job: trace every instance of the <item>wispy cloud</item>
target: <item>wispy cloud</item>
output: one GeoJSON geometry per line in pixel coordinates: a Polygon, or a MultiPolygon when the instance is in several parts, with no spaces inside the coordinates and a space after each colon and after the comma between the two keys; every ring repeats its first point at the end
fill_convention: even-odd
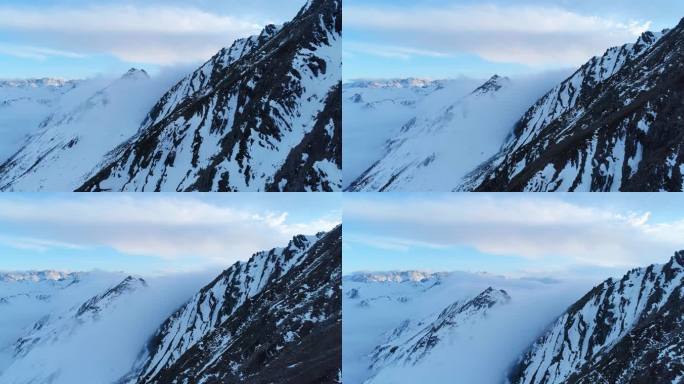
{"type": "Polygon", "coordinates": [[[112,54],[123,60],[159,64],[175,64],[207,59],[219,49],[232,43],[235,39],[256,33],[262,28],[259,24],[250,20],[217,14],[191,7],[152,5],[148,6],[116,5],[104,5],[77,8],[55,7],[0,6],[0,31],[10,31],[28,41],[39,41],[41,46],[50,45],[35,55],[48,55],[63,56],[66,51],[77,55],[100,53],[112,54]]]}
{"type": "Polygon", "coordinates": [[[441,58],[450,56],[449,54],[437,51],[407,47],[389,45],[353,42],[344,45],[344,49],[348,52],[357,52],[377,56],[391,58],[397,58],[406,60],[416,56],[433,57],[441,58]]]}
{"type": "Polygon", "coordinates": [[[462,53],[476,54],[490,61],[516,63],[538,66],[560,63],[566,65],[582,63],[593,55],[600,53],[610,46],[633,42],[638,35],[650,27],[651,21],[619,20],[582,14],[554,6],[527,5],[505,6],[489,4],[476,4],[438,7],[358,6],[349,6],[345,8],[344,26],[377,34],[389,45],[398,45],[415,49],[414,55],[421,55],[421,52],[462,53]]]}
{"type": "Polygon", "coordinates": [[[83,58],[85,55],[74,52],[53,49],[41,47],[1,43],[0,44],[0,54],[3,54],[21,58],[43,60],[53,56],[72,58],[83,58]]]}
{"type": "Polygon", "coordinates": [[[229,199],[223,204],[185,197],[174,197],[136,198],[128,196],[115,196],[107,198],[49,199],[0,199],[0,225],[11,226],[13,235],[0,238],[0,242],[12,246],[36,250],[43,250],[50,247],[110,247],[124,254],[154,256],[172,260],[203,260],[208,263],[228,264],[248,257],[254,252],[278,246],[284,246],[294,235],[315,233],[332,228],[340,222],[339,212],[323,212],[309,220],[292,220],[288,212],[241,208],[231,205],[229,199]]]}
{"type": "Polygon", "coordinates": [[[468,246],[488,254],[504,256],[518,256],[535,260],[563,260],[574,265],[593,265],[605,267],[642,265],[664,260],[675,251],[684,248],[684,219],[651,224],[649,212],[623,212],[600,209],[551,198],[537,199],[532,197],[474,196],[434,196],[429,199],[413,198],[380,200],[375,198],[354,197],[345,201],[345,220],[356,228],[364,228],[363,233],[345,233],[345,242],[356,242],[387,250],[387,244],[409,247],[413,250],[426,246],[435,247],[468,246]],[[401,243],[394,243],[386,239],[402,239],[401,243]],[[377,243],[367,239],[384,239],[377,243]]]}
{"type": "Polygon", "coordinates": [[[57,248],[58,249],[84,249],[85,247],[77,244],[29,237],[21,236],[4,236],[0,236],[0,243],[13,248],[17,249],[33,251],[44,252],[57,248]]]}

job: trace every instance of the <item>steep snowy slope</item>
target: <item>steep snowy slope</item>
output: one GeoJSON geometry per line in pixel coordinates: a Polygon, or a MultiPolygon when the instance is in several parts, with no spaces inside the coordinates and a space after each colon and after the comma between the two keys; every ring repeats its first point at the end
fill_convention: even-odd
{"type": "Polygon", "coordinates": [[[131,383],[154,383],[183,382],[221,383],[230,382],[253,383],[335,383],[340,372],[341,311],[340,307],[341,249],[341,226],[331,231],[310,237],[297,236],[285,247],[255,254],[249,261],[237,263],[225,271],[197,294],[162,325],[150,343],[134,372],[126,380],[131,383]]]}
{"type": "Polygon", "coordinates": [[[453,88],[446,86],[421,101],[419,109],[413,117],[402,122],[396,131],[386,139],[383,152],[347,189],[354,191],[423,191],[428,190],[451,191],[461,184],[463,176],[497,152],[519,116],[556,81],[556,73],[532,78],[513,80],[495,75],[487,81],[471,88],[465,93],[460,92],[460,87],[453,88]]]}
{"type": "MultiPolygon", "coordinates": [[[[384,144],[387,139],[397,134],[404,123],[421,112],[425,99],[436,91],[443,89],[449,81],[416,79],[408,79],[384,80],[358,80],[343,84],[342,103],[344,112],[343,127],[343,157],[344,161],[343,174],[345,188],[355,180],[371,165],[384,154],[384,144]]],[[[475,82],[463,80],[469,85],[463,86],[464,90],[456,93],[466,93],[465,89],[476,87],[475,82]]]]}
{"type": "Polygon", "coordinates": [[[684,379],[684,308],[682,304],[684,280],[684,252],[679,251],[667,264],[632,270],[620,279],[610,279],[597,286],[574,304],[552,324],[546,333],[533,344],[510,376],[512,383],[569,383],[609,383],[613,384],[630,383],[681,383],[684,379]]]}
{"type": "Polygon", "coordinates": [[[417,382],[450,383],[457,377],[463,383],[498,383],[504,381],[508,369],[551,321],[594,282],[561,282],[547,283],[525,279],[511,279],[499,276],[458,272],[442,273],[429,273],[409,271],[404,273],[388,272],[345,276],[343,282],[343,351],[344,381],[355,383],[413,383],[417,382]]]}
{"type": "Polygon", "coordinates": [[[455,302],[451,304],[437,314],[425,319],[418,321],[405,320],[401,325],[390,332],[385,342],[375,348],[371,355],[370,369],[374,372],[374,376],[365,383],[379,383],[392,382],[392,369],[396,367],[411,367],[425,362],[429,363],[435,349],[447,345],[457,348],[464,338],[472,337],[471,332],[481,324],[489,314],[491,308],[509,303],[511,299],[507,292],[489,287],[473,298],[455,302]]]}
{"type": "Polygon", "coordinates": [[[0,293],[13,293],[9,299],[0,303],[0,383],[29,384],[115,383],[134,367],[139,353],[156,330],[171,314],[188,300],[206,280],[205,273],[155,277],[145,280],[117,273],[97,272],[66,274],[55,272],[37,273],[8,273],[9,278],[0,282],[0,293]]]}
{"type": "MultiPolygon", "coordinates": [[[[78,273],[68,273],[56,271],[41,271],[39,272],[14,272],[0,273],[0,311],[4,315],[0,317],[0,355],[29,327],[39,319],[54,310],[72,306],[90,296],[108,284],[120,279],[120,275],[105,275],[94,278],[90,274],[78,273]]],[[[3,365],[0,361],[0,370],[3,365]]]]}
{"type": "Polygon", "coordinates": [[[147,73],[142,70],[132,69],[120,78],[108,85],[80,99],[76,105],[57,105],[45,119],[41,121],[39,126],[7,161],[0,166],[0,191],[72,191],[82,184],[85,176],[95,167],[108,152],[135,134],[140,122],[158,94],[149,90],[147,73]]]}
{"type": "Polygon", "coordinates": [[[428,357],[432,349],[443,340],[453,336],[454,332],[467,323],[477,322],[481,317],[485,316],[488,309],[496,305],[505,304],[510,301],[510,296],[503,290],[495,290],[490,287],[472,299],[462,302],[458,301],[451,304],[436,315],[412,325],[410,320],[405,321],[391,332],[385,343],[376,347],[372,354],[371,369],[383,369],[394,364],[407,365],[414,365],[428,357]]]}
{"type": "Polygon", "coordinates": [[[636,43],[610,49],[601,57],[594,57],[569,78],[554,88],[526,112],[499,153],[472,173],[461,189],[492,190],[567,191],[678,191],[682,189],[682,170],[681,107],[684,45],[684,24],[680,23],[675,29],[658,33],[645,32],[636,43]]]}
{"type": "Polygon", "coordinates": [[[50,313],[63,311],[81,303],[103,289],[121,280],[122,276],[118,274],[90,273],[68,273],[56,271],[41,271],[39,272],[16,272],[0,273],[0,332],[0,372],[13,361],[14,343],[31,329],[36,322],[50,313]]]}
{"type": "Polygon", "coordinates": [[[52,355],[61,351],[68,353],[69,343],[81,332],[103,317],[111,316],[114,311],[125,302],[125,296],[129,295],[139,289],[146,287],[144,280],[129,277],[102,293],[92,297],[83,303],[61,313],[51,313],[45,316],[35,323],[30,331],[16,341],[13,347],[13,359],[11,364],[0,372],[0,381],[10,383],[54,383],[62,374],[62,367],[52,355]]]}
{"type": "Polygon", "coordinates": [[[15,152],[28,135],[38,128],[39,124],[53,111],[62,96],[78,85],[78,81],[68,81],[46,78],[44,79],[16,80],[0,80],[0,138],[0,163],[2,163],[15,152]]]}
{"type": "Polygon", "coordinates": [[[339,190],[341,186],[341,3],[337,0],[310,0],[292,21],[280,27],[267,26],[259,36],[238,40],[229,48],[222,50],[201,67],[173,87],[150,112],[137,135],[111,153],[102,165],[80,189],[86,191],[108,190],[165,191],[272,191],[339,190]]]}

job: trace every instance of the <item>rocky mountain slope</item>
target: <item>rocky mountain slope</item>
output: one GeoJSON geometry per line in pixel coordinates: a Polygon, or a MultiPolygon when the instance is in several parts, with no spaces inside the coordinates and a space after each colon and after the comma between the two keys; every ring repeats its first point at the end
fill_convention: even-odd
{"type": "Polygon", "coordinates": [[[257,253],[247,261],[236,263],[198,291],[196,280],[205,276],[155,277],[149,280],[105,272],[65,273],[50,271],[0,274],[0,382],[13,384],[90,382],[103,383],[167,383],[172,382],[235,383],[336,383],[341,379],[341,225],[329,232],[310,236],[295,236],[286,247],[257,253]]]}
{"type": "MultiPolygon", "coordinates": [[[[72,191],[82,184],[86,175],[97,165],[106,154],[133,135],[137,130],[140,119],[144,116],[148,96],[145,92],[149,78],[145,70],[131,69],[120,78],[101,88],[80,96],[76,95],[71,104],[60,100],[41,121],[15,153],[0,166],[0,191],[72,191]]],[[[80,87],[85,88],[95,85],[82,82],[80,87]]],[[[70,91],[70,96],[82,90],[70,91]]]]}
{"type": "Polygon", "coordinates": [[[101,165],[79,189],[83,191],[112,190],[117,191],[332,191],[341,189],[341,0],[310,0],[292,21],[280,26],[267,26],[260,35],[236,41],[230,48],[223,49],[201,67],[170,89],[150,112],[135,136],[108,155],[101,165]]]}
{"type": "Polygon", "coordinates": [[[676,28],[658,33],[645,32],[635,43],[609,49],[603,56],[593,58],[570,77],[550,91],[528,110],[520,120],[498,154],[473,172],[461,189],[487,191],[680,191],[682,187],[682,167],[681,110],[684,43],[684,23],[680,23],[676,28]]]}
{"type": "MultiPolygon", "coordinates": [[[[8,280],[3,287],[7,290],[19,290],[25,293],[23,297],[12,297],[0,304],[3,312],[3,327],[0,348],[0,382],[20,384],[27,383],[51,383],[64,382],[63,378],[72,367],[68,367],[69,354],[77,354],[73,350],[79,344],[78,340],[88,336],[88,332],[101,320],[114,316],[122,310],[129,297],[147,286],[144,280],[129,276],[108,286],[106,285],[118,277],[114,275],[66,274],[52,272],[48,273],[30,273],[22,274],[28,278],[8,280]],[[32,300],[31,292],[40,292],[40,296],[32,300]],[[24,328],[23,323],[31,325],[24,328]],[[24,308],[28,306],[36,308],[24,308]]],[[[97,350],[89,350],[90,354],[96,356],[102,353],[97,350]]],[[[109,344],[107,348],[117,348],[109,344]]]]}
{"type": "MultiPolygon", "coordinates": [[[[14,345],[14,355],[15,359],[25,358],[42,345],[52,344],[62,342],[81,327],[85,323],[95,321],[107,311],[114,311],[122,296],[146,287],[147,283],[142,279],[129,276],[118,284],[97,295],[90,298],[80,305],[71,308],[63,313],[49,314],[34,324],[33,328],[28,333],[17,340],[14,345]]],[[[46,375],[51,376],[53,372],[46,375]]]]}
{"type": "Polygon", "coordinates": [[[236,263],[198,293],[163,324],[152,339],[133,373],[126,378],[125,382],[140,383],[194,382],[211,383],[239,382],[244,383],[337,383],[341,368],[341,226],[329,232],[310,237],[297,236],[285,247],[255,254],[249,261],[236,263]]]}
{"type": "Polygon", "coordinates": [[[56,79],[46,78],[42,79],[16,80],[0,80],[0,134],[4,138],[0,144],[0,163],[2,163],[18,149],[29,134],[33,132],[44,119],[48,117],[58,104],[63,95],[70,92],[78,85],[78,81],[67,81],[56,79]]]}
{"type": "Polygon", "coordinates": [[[593,282],[565,282],[523,278],[519,279],[482,273],[450,272],[427,273],[414,271],[394,272],[356,273],[343,277],[343,361],[345,382],[374,384],[385,383],[413,383],[423,381],[433,383],[451,383],[456,376],[460,383],[504,383],[511,366],[545,330],[552,321],[591,287],[593,282]]]}
{"type": "MultiPolygon", "coordinates": [[[[457,347],[461,337],[467,337],[467,327],[481,321],[487,316],[490,309],[495,306],[507,304],[511,298],[504,290],[496,290],[490,287],[473,298],[452,303],[436,315],[416,322],[409,319],[403,321],[400,326],[392,330],[388,335],[385,343],[377,346],[371,354],[370,369],[377,373],[398,366],[413,366],[429,358],[434,348],[441,344],[449,344],[457,347]]],[[[380,383],[384,381],[378,378],[365,381],[369,383],[380,383]]]]}
{"type": "Polygon", "coordinates": [[[491,124],[489,131],[478,123],[477,118],[484,106],[495,102],[499,92],[510,83],[509,79],[497,76],[493,77],[464,96],[451,100],[455,93],[446,88],[438,92],[442,99],[446,99],[436,111],[427,112],[425,106],[421,114],[405,121],[397,133],[385,142],[384,152],[380,158],[360,175],[347,189],[354,191],[431,190],[439,187],[440,183],[450,183],[455,186],[459,179],[459,168],[468,170],[485,160],[499,148],[495,144],[505,139],[505,132],[492,129],[497,124],[491,124]],[[462,139],[467,136],[467,140],[462,139]]]}
{"type": "MultiPolygon", "coordinates": [[[[430,80],[410,78],[408,79],[376,80],[360,80],[344,83],[342,101],[344,112],[343,131],[344,185],[347,189],[366,169],[385,154],[386,141],[399,133],[402,125],[422,112],[427,105],[439,101],[437,95],[445,93],[444,89],[451,86],[454,81],[430,80]]],[[[474,82],[467,87],[475,88],[474,82]]]]}
{"type": "Polygon", "coordinates": [[[684,381],[684,311],[681,304],[684,284],[684,252],[679,251],[667,263],[633,270],[620,279],[610,279],[597,286],[574,304],[551,325],[545,334],[536,341],[515,368],[510,377],[512,384],[531,383],[537,384],[568,383],[679,383],[684,381]]]}

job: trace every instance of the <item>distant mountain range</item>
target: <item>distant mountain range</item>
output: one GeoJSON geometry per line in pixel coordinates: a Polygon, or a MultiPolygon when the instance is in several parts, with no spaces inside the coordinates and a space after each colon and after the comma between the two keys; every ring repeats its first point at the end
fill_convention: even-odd
{"type": "MultiPolygon", "coordinates": [[[[684,26],[683,22],[673,29],[642,34],[636,42],[608,49],[603,56],[593,58],[564,80],[550,87],[529,93],[515,91],[530,86],[523,80],[509,80],[495,75],[473,93],[440,91],[441,97],[420,96],[414,101],[421,106],[397,123],[394,130],[386,130],[384,150],[372,159],[366,159],[363,170],[344,183],[350,191],[385,191],[428,190],[453,191],[679,191],[683,189],[682,169],[683,164],[680,109],[684,26]],[[525,104],[511,102],[514,94],[525,104]]],[[[378,93],[378,82],[357,81],[344,85],[345,110],[353,114],[352,121],[370,117],[373,113],[351,106],[364,100],[366,94],[378,93]]],[[[405,86],[421,93],[430,82],[394,81],[390,84],[402,84],[402,87],[383,87],[384,99],[400,100],[405,86]]],[[[344,146],[356,146],[353,139],[344,146]]]]}
{"type": "MultiPolygon", "coordinates": [[[[563,309],[546,313],[543,307],[563,296],[547,295],[559,282],[546,283],[445,273],[419,279],[393,279],[398,273],[390,272],[384,280],[379,272],[372,278],[354,275],[344,277],[344,304],[346,321],[351,324],[364,324],[383,318],[384,327],[376,327],[362,336],[366,345],[358,364],[351,355],[345,355],[345,366],[355,367],[365,362],[366,369],[356,368],[352,380],[367,383],[411,383],[418,377],[431,383],[448,383],[454,377],[468,377],[470,371],[475,372],[473,382],[524,384],[599,383],[642,383],[667,384],[684,382],[684,332],[681,299],[684,292],[684,251],[676,253],[667,263],[631,270],[621,278],[611,278],[596,286],[563,309]],[[518,354],[502,352],[511,348],[516,343],[518,354]],[[506,340],[506,334],[518,334],[522,337],[506,340]],[[489,283],[494,284],[477,293],[478,288],[489,283]],[[521,300],[528,300],[529,307],[520,306],[521,300]],[[529,322],[537,322],[540,326],[529,327],[529,322]]],[[[359,328],[345,329],[345,338],[357,341],[359,328]]],[[[404,276],[420,276],[408,271],[404,276]]]]}
{"type": "Polygon", "coordinates": [[[12,140],[0,149],[0,191],[335,191],[341,189],[341,3],[337,0],[310,0],[292,20],[280,26],[267,25],[259,35],[237,40],[229,47],[223,49],[203,65],[154,99],[150,98],[148,74],[143,70],[133,69],[113,82],[101,84],[100,80],[73,81],[67,82],[53,79],[0,81],[0,127],[0,132],[12,140]]]}
{"type": "MultiPolygon", "coordinates": [[[[133,311],[151,303],[140,301],[155,287],[141,278],[111,274],[102,275],[87,273],[33,272],[0,274],[0,303],[6,327],[0,333],[0,381],[18,384],[41,383],[68,383],[82,369],[95,372],[96,382],[125,383],[160,383],[183,382],[222,383],[340,383],[341,370],[341,225],[332,230],[312,236],[295,236],[286,247],[256,253],[246,262],[239,262],[224,271],[157,324],[142,324],[133,311]],[[81,351],[93,347],[88,340],[104,327],[121,337],[115,341],[101,341],[114,350],[138,345],[137,353],[120,358],[128,364],[128,368],[119,361],[102,361],[104,356],[113,357],[97,348],[90,351],[96,366],[79,368],[65,363],[54,356],[74,354],[74,347],[81,351]],[[29,312],[28,305],[44,312],[20,317],[20,313],[29,312]],[[149,326],[158,328],[155,332],[139,338],[149,326]]],[[[158,301],[152,306],[163,306],[158,301]]]]}

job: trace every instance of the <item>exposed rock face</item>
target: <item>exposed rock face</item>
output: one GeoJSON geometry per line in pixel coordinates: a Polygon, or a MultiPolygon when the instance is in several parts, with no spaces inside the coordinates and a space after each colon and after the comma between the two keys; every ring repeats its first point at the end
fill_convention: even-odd
{"type": "Polygon", "coordinates": [[[287,247],[256,254],[247,262],[240,262],[225,271],[167,320],[159,329],[139,363],[137,369],[126,380],[131,383],[199,382],[204,383],[326,383],[337,382],[341,366],[341,226],[331,231],[311,237],[299,236],[294,238],[287,247]]]}
{"type": "Polygon", "coordinates": [[[511,382],[517,384],[584,383],[678,383],[684,381],[684,307],[682,301],[684,278],[684,252],[679,251],[667,264],[632,270],[621,279],[609,279],[592,290],[568,309],[529,350],[511,373],[511,382]]]}
{"type": "Polygon", "coordinates": [[[532,106],[520,120],[499,153],[471,173],[461,189],[486,191],[682,191],[684,154],[682,135],[684,68],[684,24],[680,23],[675,29],[658,33],[645,32],[636,43],[610,49],[601,57],[594,58],[532,106]]]}
{"type": "Polygon", "coordinates": [[[174,86],[152,109],[136,135],[110,153],[105,161],[78,190],[87,191],[332,191],[341,189],[341,0],[310,0],[293,20],[281,26],[267,26],[260,35],[236,41],[230,48],[223,49],[201,67],[174,86]]]}

